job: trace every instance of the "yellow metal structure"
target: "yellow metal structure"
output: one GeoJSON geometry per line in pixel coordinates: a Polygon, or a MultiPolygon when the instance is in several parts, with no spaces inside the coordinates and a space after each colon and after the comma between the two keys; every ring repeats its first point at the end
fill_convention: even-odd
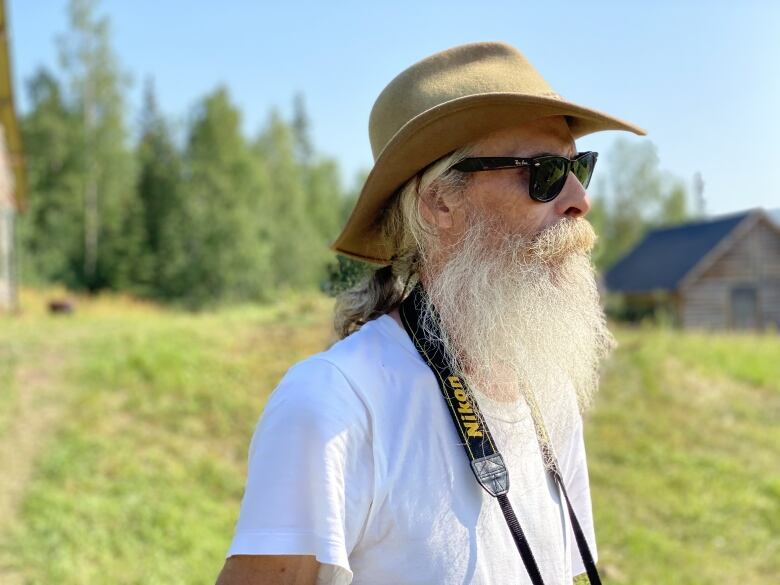
{"type": "Polygon", "coordinates": [[[22,212],[26,207],[26,183],[21,135],[14,105],[8,28],[5,0],[0,0],[0,124],[4,129],[6,145],[9,159],[14,175],[14,200],[18,211],[22,212]]]}

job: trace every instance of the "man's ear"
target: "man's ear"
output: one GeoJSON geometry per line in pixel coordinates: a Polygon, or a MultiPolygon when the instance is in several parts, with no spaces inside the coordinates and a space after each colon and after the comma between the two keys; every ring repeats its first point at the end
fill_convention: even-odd
{"type": "Polygon", "coordinates": [[[436,229],[448,229],[452,228],[454,224],[452,204],[447,202],[442,196],[440,191],[433,186],[421,194],[419,202],[420,212],[426,222],[432,227],[436,229]]]}

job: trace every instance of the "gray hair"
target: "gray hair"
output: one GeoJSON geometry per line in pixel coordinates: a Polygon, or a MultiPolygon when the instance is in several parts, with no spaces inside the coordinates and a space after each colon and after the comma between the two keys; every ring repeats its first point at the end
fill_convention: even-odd
{"type": "Polygon", "coordinates": [[[365,323],[391,311],[401,303],[405,295],[419,278],[421,251],[435,233],[431,226],[427,224],[420,210],[420,196],[432,190],[438,193],[447,192],[462,192],[466,185],[467,175],[450,168],[470,155],[472,149],[468,145],[437,160],[410,179],[391,197],[379,220],[382,236],[394,252],[390,264],[373,270],[356,285],[337,295],[333,326],[340,339],[358,330],[365,323]]]}

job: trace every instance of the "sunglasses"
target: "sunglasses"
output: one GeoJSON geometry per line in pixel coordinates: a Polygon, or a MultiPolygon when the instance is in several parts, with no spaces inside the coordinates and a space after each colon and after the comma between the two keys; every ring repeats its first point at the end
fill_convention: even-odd
{"type": "Polygon", "coordinates": [[[453,169],[464,172],[475,172],[528,167],[530,171],[529,184],[529,194],[532,199],[541,202],[549,202],[556,198],[562,190],[570,171],[575,175],[584,188],[588,187],[599,153],[592,151],[588,151],[578,154],[573,160],[562,156],[547,155],[531,158],[499,157],[481,157],[467,158],[452,167],[453,169]]]}

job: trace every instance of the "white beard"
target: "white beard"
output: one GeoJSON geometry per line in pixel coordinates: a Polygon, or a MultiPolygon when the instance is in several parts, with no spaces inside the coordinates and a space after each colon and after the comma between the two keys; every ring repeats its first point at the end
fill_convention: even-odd
{"type": "Polygon", "coordinates": [[[522,400],[528,405],[536,425],[538,440],[554,449],[569,435],[581,412],[589,406],[598,385],[600,365],[616,344],[607,327],[589,254],[597,237],[588,221],[566,217],[533,237],[509,233],[499,225],[481,220],[474,221],[462,239],[451,249],[449,257],[438,263],[423,250],[423,282],[429,299],[421,320],[430,335],[434,308],[438,314],[442,340],[450,357],[453,370],[464,378],[470,387],[496,400],[514,402],[522,400]]]}

